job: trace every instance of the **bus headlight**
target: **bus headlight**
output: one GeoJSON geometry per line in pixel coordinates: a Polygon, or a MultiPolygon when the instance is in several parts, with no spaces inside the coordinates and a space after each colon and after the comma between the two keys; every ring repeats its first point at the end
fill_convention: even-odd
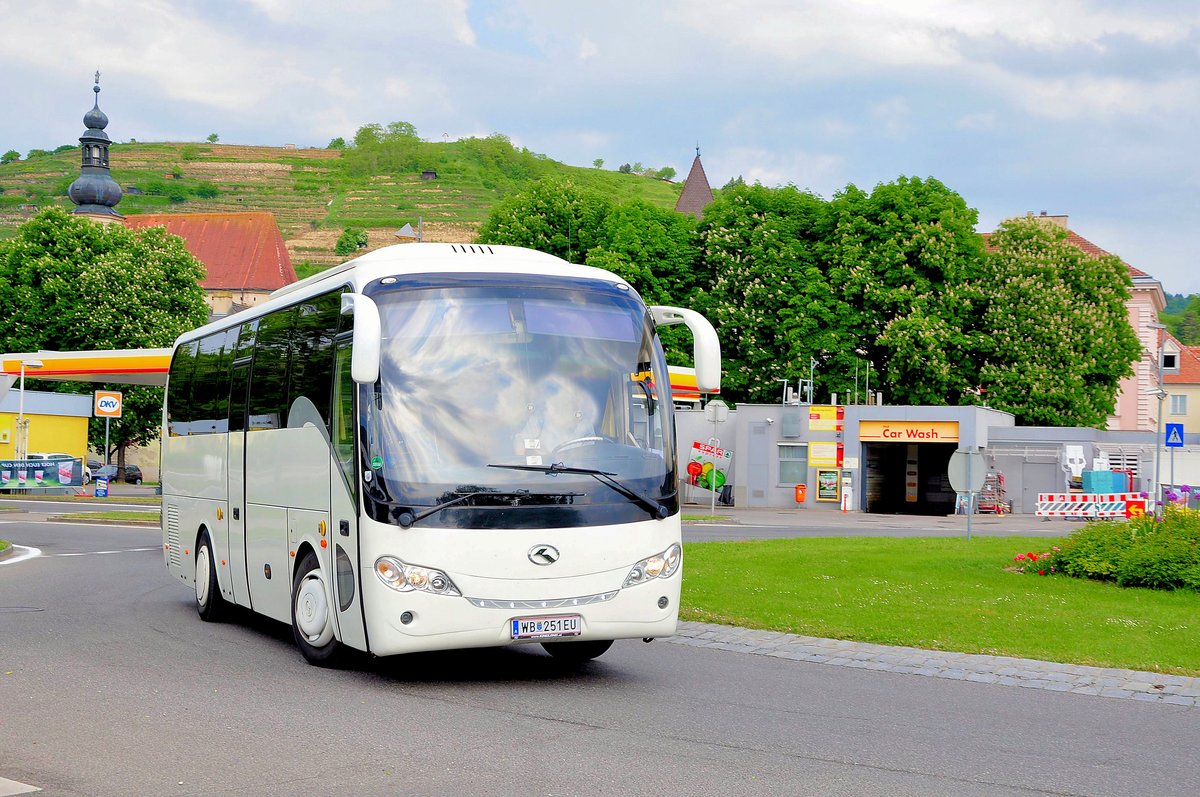
{"type": "Polygon", "coordinates": [[[375,561],[375,573],[383,583],[391,588],[401,592],[420,591],[449,596],[460,596],[461,594],[448,576],[440,570],[407,564],[394,557],[384,556],[375,561]]]}
{"type": "Polygon", "coordinates": [[[677,572],[681,563],[681,547],[677,544],[673,544],[665,551],[640,561],[632,567],[623,584],[623,588],[645,583],[660,578],[669,578],[677,572]]]}

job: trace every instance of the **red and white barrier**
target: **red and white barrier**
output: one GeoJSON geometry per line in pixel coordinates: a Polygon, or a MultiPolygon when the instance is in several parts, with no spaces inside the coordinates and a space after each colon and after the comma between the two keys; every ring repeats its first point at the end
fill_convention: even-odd
{"type": "Polygon", "coordinates": [[[1040,493],[1038,497],[1036,515],[1046,517],[1129,517],[1145,513],[1145,499],[1137,493],[1115,493],[1097,494],[1075,493],[1040,493]]]}

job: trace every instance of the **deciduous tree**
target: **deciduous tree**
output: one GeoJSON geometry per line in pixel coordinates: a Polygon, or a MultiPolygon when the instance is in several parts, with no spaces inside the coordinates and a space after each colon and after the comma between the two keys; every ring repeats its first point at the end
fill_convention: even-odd
{"type": "MultiPolygon", "coordinates": [[[[123,349],[169,347],[179,334],[207,322],[208,314],[201,282],[205,267],[187,251],[182,239],[156,227],[134,232],[118,224],[100,224],[51,207],[18,228],[16,237],[0,243],[0,319],[0,350],[10,351],[123,349]]],[[[109,437],[120,453],[119,466],[123,468],[124,448],[149,443],[157,437],[161,420],[162,394],[161,388],[110,385],[124,392],[123,416],[112,424],[109,437]]],[[[90,392],[105,385],[56,385],[72,392],[90,392]]],[[[103,421],[92,420],[91,439],[103,439],[103,421]]]]}
{"type": "Polygon", "coordinates": [[[1092,257],[1067,241],[1068,231],[1049,223],[1023,218],[1003,223],[991,237],[980,284],[987,303],[983,316],[981,344],[977,355],[981,361],[980,378],[989,405],[1013,413],[1022,425],[1092,426],[1103,428],[1114,407],[1120,380],[1132,373],[1132,365],[1141,355],[1141,346],[1128,320],[1126,305],[1131,284],[1127,267],[1115,256],[1092,257]]]}
{"type": "Polygon", "coordinates": [[[977,362],[975,355],[979,300],[973,281],[978,276],[984,252],[982,241],[975,231],[977,214],[960,195],[936,180],[901,177],[868,193],[850,184],[830,202],[829,226],[824,235],[829,279],[845,304],[854,347],[871,361],[889,404],[956,404],[965,391],[976,384],[977,362]]]}
{"type": "Polygon", "coordinates": [[[531,184],[524,190],[505,198],[492,211],[478,233],[478,242],[523,246],[552,254],[574,263],[584,263],[588,250],[603,242],[602,226],[612,204],[601,194],[582,189],[570,180],[544,179],[531,184]]]}
{"type": "Polygon", "coordinates": [[[820,238],[828,208],[820,198],[791,187],[775,189],[737,184],[730,186],[716,202],[706,208],[700,230],[705,278],[709,280],[709,303],[705,309],[721,340],[724,373],[722,395],[737,401],[771,402],[779,397],[779,381],[808,375],[810,357],[833,358],[853,345],[844,336],[834,296],[820,260],[820,238]]]}

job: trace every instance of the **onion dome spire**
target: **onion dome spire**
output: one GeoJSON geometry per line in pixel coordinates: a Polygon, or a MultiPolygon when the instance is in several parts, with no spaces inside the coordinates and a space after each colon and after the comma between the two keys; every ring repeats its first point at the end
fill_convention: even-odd
{"type": "Polygon", "coordinates": [[[68,191],[69,198],[76,204],[74,214],[105,217],[111,219],[123,218],[114,208],[120,201],[123,192],[111,176],[109,168],[109,151],[110,139],[104,131],[109,121],[107,115],[99,108],[98,101],[100,72],[96,70],[93,90],[95,94],[94,107],[84,115],[83,120],[86,130],[80,138],[82,157],[81,174],[71,185],[68,191]]]}

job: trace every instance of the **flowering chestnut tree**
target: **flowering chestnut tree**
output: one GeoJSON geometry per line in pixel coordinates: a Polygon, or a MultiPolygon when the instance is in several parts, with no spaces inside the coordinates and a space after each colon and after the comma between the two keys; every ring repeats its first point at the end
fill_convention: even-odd
{"type": "MultiPolygon", "coordinates": [[[[0,350],[12,352],[47,350],[63,351],[169,347],[179,334],[207,322],[208,314],[200,281],[205,273],[203,265],[188,252],[181,238],[167,234],[163,227],[134,232],[119,224],[103,224],[51,207],[20,227],[15,237],[0,244],[0,350]]],[[[162,388],[67,383],[53,386],[77,393],[109,388],[124,391],[122,417],[111,424],[110,443],[117,448],[122,468],[124,447],[146,444],[157,437],[161,420],[162,388]]],[[[103,440],[104,421],[92,419],[91,438],[103,440]]]]}
{"type": "Polygon", "coordinates": [[[889,404],[957,404],[966,390],[975,384],[979,296],[974,284],[984,255],[983,243],[975,231],[977,214],[958,193],[936,180],[901,177],[892,183],[880,184],[869,193],[850,184],[830,201],[831,227],[825,236],[829,281],[846,305],[855,346],[872,362],[889,404]]]}
{"type": "Polygon", "coordinates": [[[987,304],[981,322],[986,334],[979,342],[980,379],[990,406],[1013,413],[1021,425],[1088,426],[1103,428],[1114,409],[1120,380],[1132,373],[1132,365],[1141,355],[1141,346],[1129,322],[1126,307],[1131,283],[1127,267],[1115,255],[1092,256],[1069,242],[1067,230],[1035,218],[1022,218],[1002,223],[991,236],[981,284],[987,304]]]}
{"type": "MultiPolygon", "coordinates": [[[[809,373],[809,358],[851,353],[854,345],[844,337],[845,315],[835,299],[820,258],[820,238],[827,208],[822,199],[791,187],[775,189],[741,184],[728,187],[717,201],[706,208],[700,229],[704,269],[710,282],[707,313],[717,329],[722,344],[723,372],[722,395],[737,401],[778,402],[781,380],[792,382],[809,373]]],[[[849,374],[853,369],[834,369],[849,374]]]]}

